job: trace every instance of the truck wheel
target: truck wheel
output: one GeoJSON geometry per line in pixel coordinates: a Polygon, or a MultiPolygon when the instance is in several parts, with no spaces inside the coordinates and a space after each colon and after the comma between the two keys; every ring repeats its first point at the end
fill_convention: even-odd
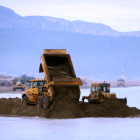
{"type": "Polygon", "coordinates": [[[38,97],[36,101],[36,107],[42,107],[42,105],[43,97],[38,97]]]}
{"type": "Polygon", "coordinates": [[[27,96],[24,96],[22,101],[22,105],[25,106],[25,105],[29,105],[27,96]]]}
{"type": "Polygon", "coordinates": [[[42,106],[45,110],[48,109],[50,106],[50,96],[46,96],[44,97],[43,98],[42,106]]]}

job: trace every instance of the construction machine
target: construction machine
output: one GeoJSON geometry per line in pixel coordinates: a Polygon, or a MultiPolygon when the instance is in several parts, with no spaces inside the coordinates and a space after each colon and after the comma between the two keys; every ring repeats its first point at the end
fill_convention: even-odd
{"type": "Polygon", "coordinates": [[[20,79],[22,78],[18,78],[14,80],[13,81],[13,91],[16,91],[16,89],[22,89],[20,90],[25,91],[25,87],[26,87],[23,80],[20,79]]]}
{"type": "Polygon", "coordinates": [[[82,97],[83,103],[86,98],[90,103],[100,103],[106,100],[116,100],[126,105],[127,104],[127,100],[126,98],[122,99],[123,98],[117,98],[115,93],[110,93],[110,83],[104,83],[106,82],[102,83],[92,83],[91,86],[90,95],[88,96],[84,96],[82,97]]]}
{"type": "Polygon", "coordinates": [[[79,86],[82,86],[82,82],[80,78],[76,78],[76,76],[71,59],[70,55],[68,54],[67,53],[65,49],[45,49],[44,52],[41,57],[41,64],[40,62],[39,72],[44,72],[45,76],[45,78],[44,82],[46,82],[45,84],[41,85],[41,91],[39,87],[38,84],[41,81],[30,80],[30,88],[25,91],[22,95],[22,104],[24,105],[28,105],[29,103],[34,104],[36,104],[37,107],[43,107],[45,110],[49,108],[54,99],[56,95],[61,94],[62,96],[65,95],[71,100],[79,101],[80,95],[80,90],[79,86]],[[37,85],[36,87],[33,85],[37,85]]]}
{"type": "Polygon", "coordinates": [[[49,96],[49,94],[48,90],[44,85],[46,84],[46,80],[36,79],[33,80],[29,80],[28,83],[29,81],[29,86],[26,91],[22,93],[22,100],[21,98],[22,105],[36,104],[38,106],[36,107],[40,107],[43,105],[39,103],[41,102],[37,100],[41,100],[42,102],[43,97],[47,95],[49,96]]]}

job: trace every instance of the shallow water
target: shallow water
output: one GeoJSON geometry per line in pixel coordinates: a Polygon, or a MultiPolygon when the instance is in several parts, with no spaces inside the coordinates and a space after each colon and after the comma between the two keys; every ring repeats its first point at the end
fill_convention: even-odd
{"type": "MultiPolygon", "coordinates": [[[[140,118],[93,118],[71,119],[46,119],[35,117],[32,118],[28,117],[0,117],[0,140],[18,140],[32,139],[36,140],[40,139],[59,140],[67,139],[68,140],[79,140],[96,139],[103,140],[101,139],[108,140],[140,140],[140,118]]],[[[139,100],[140,96],[139,89],[140,91],[140,87],[131,87],[129,88],[111,88],[111,92],[115,92],[116,93],[118,98],[122,98],[127,97],[129,106],[135,106],[140,109],[140,104],[139,100]]],[[[21,93],[12,94],[8,93],[4,93],[6,94],[0,94],[0,98],[9,98],[9,97],[13,98],[17,97],[21,98],[21,93]]],[[[83,95],[89,95],[90,89],[84,89],[82,90],[81,91],[81,95],[80,100],[83,95]]]]}
{"type": "Polygon", "coordinates": [[[12,93],[14,92],[10,93],[0,93],[0,98],[17,98],[15,97],[21,98],[22,92],[18,92],[12,93]]]}
{"type": "Polygon", "coordinates": [[[10,140],[21,139],[19,140],[31,139],[38,140],[43,139],[56,140],[61,140],[65,139],[70,140],[77,140],[96,139],[103,140],[101,139],[108,140],[136,140],[140,139],[140,133],[139,135],[140,130],[139,125],[140,127],[140,118],[94,118],[72,119],[64,119],[60,120],[56,119],[46,119],[38,118],[12,117],[0,117],[0,139],[10,140]]]}

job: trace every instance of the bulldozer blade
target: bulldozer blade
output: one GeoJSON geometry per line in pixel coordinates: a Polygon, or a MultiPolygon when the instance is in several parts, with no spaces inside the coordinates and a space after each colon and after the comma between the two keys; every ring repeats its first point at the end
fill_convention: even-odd
{"type": "Polygon", "coordinates": [[[127,98],[121,99],[117,98],[119,99],[115,99],[118,101],[122,103],[123,104],[127,105],[127,98]]]}
{"type": "Polygon", "coordinates": [[[104,101],[109,100],[113,100],[118,101],[123,104],[126,105],[127,105],[127,98],[105,98],[104,101]]]}

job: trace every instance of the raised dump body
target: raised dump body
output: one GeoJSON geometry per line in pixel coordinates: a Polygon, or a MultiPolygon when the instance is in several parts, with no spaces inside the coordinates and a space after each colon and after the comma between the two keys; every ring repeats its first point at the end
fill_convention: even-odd
{"type": "Polygon", "coordinates": [[[44,53],[41,57],[41,62],[39,70],[39,72],[44,72],[47,83],[45,86],[48,87],[50,93],[51,99],[52,100],[55,95],[60,94],[64,94],[72,100],[79,100],[80,94],[80,90],[79,86],[83,85],[82,84],[82,82],[80,78],[76,78],[76,76],[71,59],[70,55],[68,54],[67,54],[66,50],[54,50],[56,49],[46,50],[45,48],[44,53]]]}

